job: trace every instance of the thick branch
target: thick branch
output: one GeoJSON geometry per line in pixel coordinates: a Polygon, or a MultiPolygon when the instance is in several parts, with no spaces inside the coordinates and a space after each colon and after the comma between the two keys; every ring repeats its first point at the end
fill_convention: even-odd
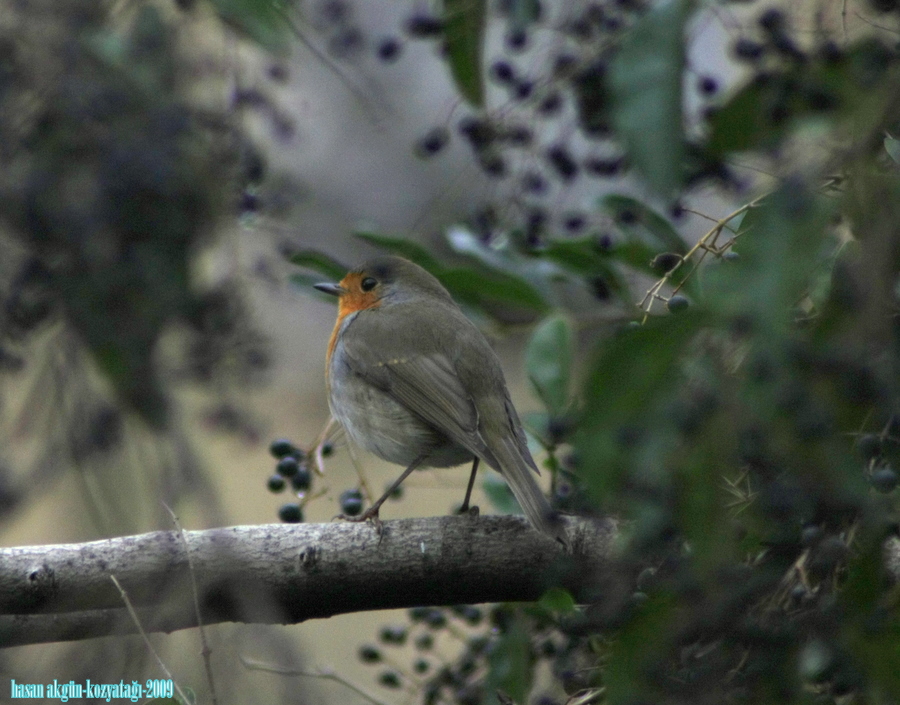
{"type": "MultiPolygon", "coordinates": [[[[519,517],[449,517],[385,521],[380,541],[373,525],[348,523],[247,526],[184,532],[199,589],[203,623],[230,621],[287,624],[349,612],[402,607],[537,599],[549,585],[560,585],[574,591],[596,583],[616,530],[612,520],[569,520],[567,529],[573,543],[574,555],[565,555],[557,543],[535,532],[519,517]]],[[[176,532],[157,532],[88,543],[0,549],[0,646],[133,633],[137,628],[124,614],[122,599],[109,577],[114,574],[138,610],[144,630],[169,632],[196,626],[184,539],[176,532]]]]}

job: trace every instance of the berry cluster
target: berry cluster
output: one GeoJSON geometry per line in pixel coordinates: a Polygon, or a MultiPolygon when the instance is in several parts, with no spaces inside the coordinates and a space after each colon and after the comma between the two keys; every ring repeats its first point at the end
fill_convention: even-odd
{"type": "MultiPolygon", "coordinates": [[[[288,486],[297,494],[299,501],[286,503],[280,507],[278,514],[280,521],[288,523],[299,523],[304,521],[303,508],[313,499],[321,495],[323,490],[312,496],[314,474],[311,467],[311,452],[303,449],[288,439],[280,438],[270,442],[269,452],[277,461],[274,474],[267,479],[267,488],[273,493],[277,494],[286,490],[288,486]]],[[[341,492],[338,499],[340,513],[346,517],[356,517],[362,513],[365,505],[365,499],[362,491],[357,488],[350,488],[341,492]]],[[[333,445],[326,441],[318,450],[323,459],[333,455],[333,445]]],[[[391,500],[400,500],[403,495],[402,488],[397,487],[390,497],[391,500]]]]}
{"type": "Polygon", "coordinates": [[[408,623],[400,625],[385,626],[380,629],[377,644],[364,644],[357,652],[361,662],[380,667],[376,680],[380,686],[392,689],[409,687],[422,694],[422,702],[426,705],[449,702],[465,705],[478,705],[487,701],[488,677],[492,665],[502,664],[504,650],[526,630],[529,636],[525,645],[528,652],[526,660],[535,669],[540,662],[546,662],[560,686],[529,701],[543,705],[559,705],[576,694],[601,685],[600,671],[596,666],[597,643],[587,637],[585,614],[577,610],[561,615],[540,605],[525,606],[498,604],[490,606],[456,605],[444,608],[418,607],[408,610],[408,623]]]}

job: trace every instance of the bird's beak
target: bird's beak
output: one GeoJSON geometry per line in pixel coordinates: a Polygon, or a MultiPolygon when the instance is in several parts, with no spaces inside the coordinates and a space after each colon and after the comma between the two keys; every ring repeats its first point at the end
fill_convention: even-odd
{"type": "Polygon", "coordinates": [[[340,296],[346,291],[343,287],[335,283],[318,283],[313,285],[315,289],[334,296],[340,296]]]}

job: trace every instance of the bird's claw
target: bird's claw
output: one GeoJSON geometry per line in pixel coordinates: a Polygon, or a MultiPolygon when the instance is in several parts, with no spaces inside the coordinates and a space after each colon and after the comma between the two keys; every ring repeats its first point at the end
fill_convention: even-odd
{"type": "Polygon", "coordinates": [[[371,521],[380,537],[383,531],[383,523],[380,519],[378,510],[368,510],[357,516],[352,516],[345,514],[337,515],[336,519],[342,520],[355,523],[359,523],[371,521]]]}

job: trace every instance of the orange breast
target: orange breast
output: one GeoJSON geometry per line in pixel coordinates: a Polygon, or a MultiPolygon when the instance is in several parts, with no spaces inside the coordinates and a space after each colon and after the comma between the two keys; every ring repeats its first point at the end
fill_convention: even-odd
{"type": "Polygon", "coordinates": [[[359,311],[380,306],[380,300],[374,291],[364,292],[361,287],[362,273],[352,272],[339,282],[345,291],[340,297],[337,320],[329,341],[327,353],[326,378],[330,373],[330,363],[343,321],[346,316],[359,311]]]}

